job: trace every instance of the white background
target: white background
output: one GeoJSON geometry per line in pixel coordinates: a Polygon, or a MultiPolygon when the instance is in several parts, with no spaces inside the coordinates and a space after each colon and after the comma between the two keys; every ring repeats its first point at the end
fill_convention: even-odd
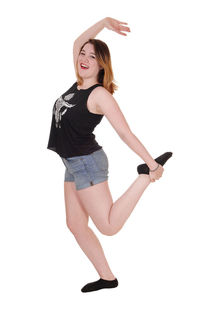
{"type": "MultiPolygon", "coordinates": [[[[1,35],[1,121],[0,125],[1,141],[1,212],[0,219],[1,255],[0,259],[1,311],[39,312],[88,311],[159,311],[200,311],[199,293],[200,289],[199,222],[200,213],[199,196],[199,112],[200,60],[199,33],[200,27],[198,1],[159,0],[147,1],[61,1],[19,1],[2,2],[0,11],[1,35]],[[47,149],[53,103],[76,81],[72,53],[73,41],[85,30],[107,15],[127,23],[131,30],[126,37],[104,28],[96,37],[107,43],[111,53],[114,76],[119,88],[114,95],[131,129],[154,158],[167,151],[173,151],[173,156],[166,164],[164,173],[161,179],[149,185],[121,231],[113,236],[106,236],[100,233],[90,219],[89,224],[99,238],[112,271],[118,279],[119,287],[85,294],[79,290],[87,283],[97,280],[99,276],[91,263],[80,248],[65,223],[64,190],[64,165],[56,153],[47,149]]],[[[114,201],[121,196],[137,177],[136,166],[144,162],[119,137],[107,119],[103,118],[102,122],[95,130],[96,140],[102,145],[109,159],[109,184],[114,201]]]]}

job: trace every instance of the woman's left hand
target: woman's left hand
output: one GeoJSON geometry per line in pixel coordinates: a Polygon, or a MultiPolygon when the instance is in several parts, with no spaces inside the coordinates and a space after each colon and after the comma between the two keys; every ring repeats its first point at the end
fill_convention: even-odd
{"type": "Polygon", "coordinates": [[[120,24],[129,24],[125,22],[121,22],[115,19],[110,17],[106,17],[105,20],[105,27],[118,33],[125,36],[128,34],[121,32],[124,31],[130,32],[130,28],[122,25],[120,24]]]}
{"type": "Polygon", "coordinates": [[[164,169],[160,164],[159,164],[158,168],[153,172],[149,171],[149,175],[151,180],[151,182],[155,182],[155,180],[157,180],[162,176],[164,169]]]}

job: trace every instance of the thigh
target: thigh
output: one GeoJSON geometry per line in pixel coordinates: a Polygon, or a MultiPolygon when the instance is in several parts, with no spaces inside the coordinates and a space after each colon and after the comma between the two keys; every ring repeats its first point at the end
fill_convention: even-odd
{"type": "Polygon", "coordinates": [[[66,217],[66,221],[67,225],[72,232],[76,232],[82,229],[83,227],[88,225],[88,220],[89,216],[88,214],[81,203],[81,202],[77,194],[76,188],[74,182],[64,182],[64,191],[65,203],[66,217]]]}
{"type": "Polygon", "coordinates": [[[91,218],[94,223],[100,232],[107,235],[109,233],[110,229],[109,216],[111,208],[113,204],[113,201],[111,193],[109,188],[108,181],[103,181],[105,182],[98,183],[95,185],[77,191],[77,193],[82,205],[87,212],[87,213],[91,218]]]}

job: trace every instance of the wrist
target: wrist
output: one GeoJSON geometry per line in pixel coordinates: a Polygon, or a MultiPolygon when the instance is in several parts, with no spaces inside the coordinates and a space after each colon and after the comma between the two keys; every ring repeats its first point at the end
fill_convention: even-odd
{"type": "Polygon", "coordinates": [[[159,163],[158,163],[156,168],[152,170],[150,168],[149,170],[150,172],[154,172],[157,171],[158,167],[159,169],[159,163]]]}
{"type": "Polygon", "coordinates": [[[152,170],[156,169],[158,167],[158,163],[155,161],[150,164],[148,164],[149,169],[152,170]]]}
{"type": "Polygon", "coordinates": [[[103,19],[104,27],[105,27],[109,29],[108,27],[110,22],[112,19],[111,17],[106,17],[103,19]]]}
{"type": "Polygon", "coordinates": [[[106,17],[102,20],[104,27],[108,26],[107,25],[108,17],[106,17]]]}

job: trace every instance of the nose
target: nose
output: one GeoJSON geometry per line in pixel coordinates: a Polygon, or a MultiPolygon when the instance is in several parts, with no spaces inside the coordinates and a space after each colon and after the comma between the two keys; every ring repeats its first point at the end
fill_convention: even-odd
{"type": "Polygon", "coordinates": [[[88,63],[88,58],[89,57],[85,56],[81,59],[83,59],[83,62],[88,63]]]}

